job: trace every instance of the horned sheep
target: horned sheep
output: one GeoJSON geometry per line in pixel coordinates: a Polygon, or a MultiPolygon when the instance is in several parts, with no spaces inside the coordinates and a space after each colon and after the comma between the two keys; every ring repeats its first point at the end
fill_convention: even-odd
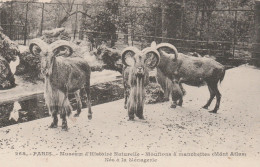
{"type": "Polygon", "coordinates": [[[141,51],[135,47],[126,47],[122,52],[122,62],[124,66],[123,69],[123,81],[124,85],[125,105],[125,109],[128,109],[128,112],[129,120],[134,120],[134,115],[135,115],[140,119],[144,119],[143,113],[145,98],[145,86],[148,85],[149,81],[149,71],[153,69],[159,64],[160,60],[160,55],[158,51],[154,49],[145,49],[141,51]],[[156,55],[152,58],[155,61],[146,61],[148,60],[152,60],[148,58],[150,53],[156,55]],[[131,56],[126,56],[129,55],[131,56]]]}
{"type": "Polygon", "coordinates": [[[170,79],[173,80],[174,78],[182,81],[179,81],[182,89],[182,83],[193,86],[199,86],[207,84],[210,93],[210,97],[206,104],[202,107],[207,109],[216,95],[216,103],[215,108],[209,112],[216,113],[220,105],[221,95],[218,89],[218,83],[224,79],[225,73],[225,67],[221,64],[214,60],[210,58],[204,57],[198,57],[188,56],[177,51],[176,47],[168,43],[162,43],[157,45],[154,41],[151,45],[151,48],[158,50],[161,56],[160,63],[158,66],[162,73],[170,79]],[[168,53],[164,50],[167,49],[168,53]]]}
{"type": "Polygon", "coordinates": [[[85,91],[87,96],[88,110],[88,118],[91,119],[92,117],[91,105],[90,86],[90,76],[91,72],[90,67],[86,59],[75,54],[69,42],[61,40],[55,42],[51,44],[46,43],[40,39],[34,39],[31,43],[29,47],[31,54],[37,55],[41,57],[41,71],[45,78],[45,92],[44,90],[45,101],[49,111],[53,118],[53,122],[51,123],[50,128],[56,128],[58,123],[57,113],[59,113],[62,120],[62,129],[67,130],[68,128],[66,119],[66,115],[68,116],[71,114],[72,108],[68,99],[68,93],[74,93],[77,101],[77,113],[73,116],[79,116],[81,111],[82,105],[79,93],[81,89],[85,91]]]}

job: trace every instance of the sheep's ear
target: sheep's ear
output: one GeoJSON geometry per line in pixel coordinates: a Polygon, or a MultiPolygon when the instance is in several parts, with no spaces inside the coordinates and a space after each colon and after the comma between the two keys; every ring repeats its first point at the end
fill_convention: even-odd
{"type": "Polygon", "coordinates": [[[41,49],[36,43],[32,43],[29,45],[29,49],[31,53],[32,54],[38,56],[39,56],[42,50],[41,49]]]}

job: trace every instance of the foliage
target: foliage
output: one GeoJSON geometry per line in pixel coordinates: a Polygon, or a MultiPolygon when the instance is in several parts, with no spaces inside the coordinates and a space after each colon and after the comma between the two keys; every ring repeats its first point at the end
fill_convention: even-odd
{"type": "MultiPolygon", "coordinates": [[[[172,38],[172,40],[165,40],[172,43],[178,47],[200,48],[201,49],[207,48],[207,44],[203,43],[197,43],[177,40],[179,39],[207,41],[229,41],[227,45],[220,42],[212,47],[220,51],[219,45],[224,45],[227,50],[232,49],[230,43],[243,41],[250,42],[253,30],[253,12],[249,11],[238,12],[230,11],[214,11],[217,9],[253,9],[254,5],[253,1],[249,0],[231,0],[227,1],[223,0],[151,0],[148,1],[144,0],[126,0],[122,1],[118,0],[93,0],[89,1],[73,0],[52,0],[55,4],[45,4],[44,11],[41,4],[30,3],[27,21],[28,26],[27,30],[29,33],[30,37],[35,37],[41,33],[44,29],[52,29],[56,27],[66,27],[69,31],[71,36],[79,32],[79,37],[82,41],[85,35],[95,45],[99,45],[102,40],[111,42],[110,48],[118,39],[118,34],[124,34],[127,43],[129,35],[133,41],[139,41],[144,44],[155,40],[160,43],[161,38],[155,38],[152,36],[172,38]],[[41,30],[41,18],[42,10],[44,13],[43,23],[43,27],[41,30]],[[78,19],[76,24],[76,14],[78,19]]],[[[12,8],[16,10],[11,10],[11,3],[7,2],[1,5],[1,24],[4,30],[7,35],[15,34],[20,31],[20,35],[25,32],[24,26],[25,26],[26,3],[12,3],[12,8]],[[19,25],[10,27],[11,24],[19,25]]]]}

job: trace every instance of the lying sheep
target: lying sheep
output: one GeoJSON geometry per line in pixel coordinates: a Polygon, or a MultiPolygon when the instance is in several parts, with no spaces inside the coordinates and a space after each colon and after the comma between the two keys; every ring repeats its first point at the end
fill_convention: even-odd
{"type": "Polygon", "coordinates": [[[160,59],[160,55],[158,51],[154,49],[145,49],[141,51],[135,47],[126,47],[122,52],[122,63],[124,64],[123,73],[124,92],[125,96],[125,108],[129,110],[128,111],[129,120],[134,120],[134,115],[135,115],[140,119],[144,119],[143,113],[145,93],[145,86],[148,85],[149,79],[149,71],[154,68],[159,64],[160,59]],[[150,61],[146,61],[149,59],[148,56],[150,53],[154,53],[156,55],[151,59],[153,59],[155,63],[151,63],[150,61]],[[131,62],[128,60],[132,60],[131,62]]]}
{"type": "Polygon", "coordinates": [[[58,121],[57,114],[59,113],[62,120],[62,129],[67,130],[68,128],[66,119],[66,115],[68,116],[71,114],[72,108],[68,99],[68,93],[74,93],[77,101],[77,113],[73,116],[79,116],[81,111],[82,105],[79,93],[82,88],[86,91],[88,104],[88,118],[91,119],[92,117],[91,105],[90,88],[90,76],[91,72],[87,60],[74,54],[69,42],[60,40],[53,43],[49,45],[40,39],[36,39],[31,42],[29,48],[31,53],[35,55],[39,55],[41,58],[41,71],[45,77],[45,92],[44,90],[45,101],[49,111],[53,118],[53,121],[49,128],[56,128],[58,121]]]}
{"type": "Polygon", "coordinates": [[[160,65],[159,63],[158,67],[162,72],[162,73],[172,80],[176,77],[178,81],[181,77],[180,85],[183,90],[181,83],[184,83],[193,86],[200,86],[207,83],[210,94],[210,97],[207,103],[202,107],[207,109],[211,103],[215,95],[217,100],[215,107],[211,112],[216,113],[220,105],[221,95],[218,89],[218,83],[224,79],[225,73],[225,69],[223,65],[210,58],[204,57],[197,57],[189,56],[179,53],[176,48],[172,45],[168,43],[162,43],[158,45],[153,41],[151,48],[157,49],[161,56],[160,65]],[[162,49],[166,49],[170,50],[170,54],[162,49]]]}

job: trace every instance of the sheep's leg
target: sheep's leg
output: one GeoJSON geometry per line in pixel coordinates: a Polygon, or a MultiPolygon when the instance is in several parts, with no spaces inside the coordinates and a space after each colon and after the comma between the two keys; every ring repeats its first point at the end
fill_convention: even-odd
{"type": "Polygon", "coordinates": [[[213,89],[213,84],[208,84],[208,88],[210,93],[210,97],[206,104],[202,107],[205,109],[209,109],[208,108],[210,105],[215,96],[216,95],[214,90],[213,89]]]}
{"type": "Polygon", "coordinates": [[[181,82],[179,82],[179,86],[182,92],[183,96],[186,95],[186,92],[184,88],[183,87],[181,82]]]}
{"type": "Polygon", "coordinates": [[[143,106],[139,106],[138,108],[137,106],[137,112],[136,116],[140,119],[144,120],[143,111],[143,106]]]}
{"type": "Polygon", "coordinates": [[[171,108],[176,108],[177,104],[178,103],[174,100],[172,100],[172,103],[171,108]]]}
{"type": "Polygon", "coordinates": [[[68,129],[66,117],[66,112],[62,112],[60,116],[62,120],[62,130],[67,131],[68,129]]]}
{"type": "Polygon", "coordinates": [[[78,90],[75,92],[74,93],[77,103],[77,112],[74,116],[74,117],[78,117],[80,115],[82,107],[82,104],[80,96],[80,90],[78,90]]]}
{"type": "Polygon", "coordinates": [[[50,112],[51,110],[53,121],[49,127],[50,128],[57,128],[58,121],[57,112],[58,114],[57,107],[58,106],[53,106],[49,108],[50,112]]]}
{"type": "Polygon", "coordinates": [[[133,108],[129,107],[128,110],[128,114],[129,120],[133,121],[134,119],[134,113],[133,108]]]}
{"type": "Polygon", "coordinates": [[[217,113],[217,109],[218,110],[220,105],[221,95],[218,89],[217,84],[216,82],[213,87],[213,91],[215,92],[216,96],[216,103],[215,108],[211,111],[209,112],[213,113],[217,113]]]}
{"type": "Polygon", "coordinates": [[[88,107],[88,119],[91,120],[92,118],[91,104],[91,100],[90,87],[90,82],[89,82],[85,85],[85,89],[87,96],[87,101],[88,105],[87,103],[88,107]]]}
{"type": "Polygon", "coordinates": [[[125,102],[124,100],[124,108],[127,109],[127,102],[129,95],[129,89],[128,91],[126,87],[124,93],[125,102]]]}
{"type": "Polygon", "coordinates": [[[68,129],[66,117],[67,114],[69,116],[71,112],[71,108],[70,103],[68,99],[68,86],[69,85],[65,84],[65,89],[64,98],[62,104],[60,108],[61,112],[60,110],[60,116],[62,120],[62,130],[63,130],[67,131],[68,129]]]}
{"type": "Polygon", "coordinates": [[[164,97],[163,101],[169,101],[169,97],[171,93],[172,95],[172,90],[171,92],[172,86],[172,82],[171,84],[172,81],[170,79],[166,78],[165,85],[165,87],[163,89],[164,93],[164,97]]]}
{"type": "Polygon", "coordinates": [[[183,98],[182,97],[179,99],[178,106],[182,106],[183,102],[183,98]]]}

